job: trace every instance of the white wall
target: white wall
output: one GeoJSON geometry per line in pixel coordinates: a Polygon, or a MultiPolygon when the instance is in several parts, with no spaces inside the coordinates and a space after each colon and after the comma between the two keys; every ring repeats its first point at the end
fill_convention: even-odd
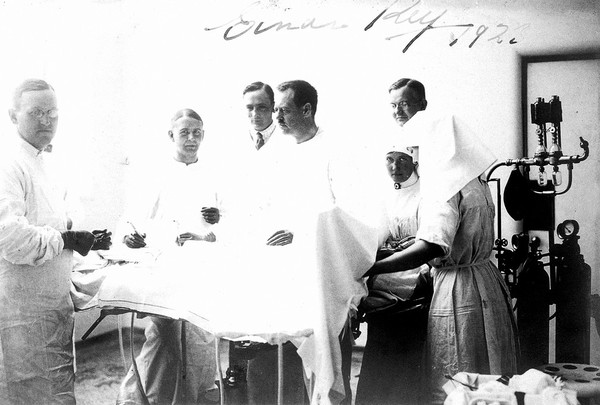
{"type": "MultiPolygon", "coordinates": [[[[124,160],[154,153],[165,144],[170,115],[179,108],[192,107],[201,112],[206,122],[208,148],[238,141],[235,123],[244,119],[239,92],[249,81],[262,80],[274,84],[291,78],[303,78],[313,83],[320,93],[318,121],[345,141],[366,142],[391,128],[386,89],[393,80],[405,76],[418,78],[426,84],[431,107],[463,113],[501,158],[517,156],[520,144],[519,77],[518,54],[553,52],[598,45],[600,39],[597,8],[584,2],[542,1],[523,3],[509,1],[498,7],[491,1],[476,2],[412,1],[385,2],[313,1],[300,6],[290,1],[234,2],[202,1],[95,1],[61,2],[57,1],[5,2],[0,5],[0,44],[5,56],[0,72],[0,92],[8,96],[15,83],[25,77],[37,76],[47,79],[57,90],[61,110],[60,127],[55,143],[56,155],[67,155],[87,207],[89,226],[112,228],[122,206],[124,160]],[[314,16],[316,26],[335,20],[340,29],[271,30],[255,36],[251,31],[232,41],[222,39],[226,27],[209,31],[205,29],[240,20],[240,12],[247,21],[265,21],[265,26],[281,21],[299,25],[314,16]],[[452,48],[447,43],[464,32],[465,28],[439,28],[425,32],[404,54],[402,50],[424,23],[443,13],[433,25],[475,24],[452,48]],[[504,24],[508,27],[500,45],[490,38],[504,30],[496,25],[504,24]],[[367,31],[363,28],[388,6],[390,10],[367,31]],[[481,24],[491,27],[469,48],[481,24]],[[412,33],[389,40],[385,38],[405,32],[412,33]],[[394,18],[385,18],[392,13],[399,13],[397,25],[394,18]],[[512,46],[507,42],[514,36],[518,42],[512,46]],[[410,17],[417,23],[401,22],[410,17]]],[[[9,120],[2,120],[2,133],[12,133],[9,120]]]]}
{"type": "MultiPolygon", "coordinates": [[[[520,157],[521,131],[519,56],[600,49],[600,7],[597,2],[553,0],[513,1],[370,1],[330,0],[299,2],[270,0],[256,1],[130,1],[126,0],[68,1],[7,1],[0,3],[0,49],[3,55],[0,71],[0,93],[7,98],[15,84],[27,77],[43,77],[57,89],[61,118],[54,152],[73,168],[70,174],[82,196],[88,216],[82,227],[113,229],[123,205],[124,178],[128,160],[163,152],[170,115],[179,108],[192,107],[204,116],[208,149],[227,168],[226,144],[240,141],[237,129],[244,121],[240,92],[248,82],[260,80],[275,84],[288,79],[303,78],[315,85],[320,95],[318,122],[340,138],[340,142],[364,143],[393,128],[387,101],[387,86],[399,77],[414,77],[426,84],[430,108],[463,114],[501,159],[520,157]],[[279,21],[289,22],[297,26],[314,17],[316,26],[335,20],[339,29],[272,30],[256,35],[251,31],[234,40],[223,40],[224,29],[240,20],[241,13],[246,21],[265,21],[263,28],[279,21]],[[472,24],[473,28],[437,28],[425,32],[404,52],[406,45],[428,21],[441,14],[440,18],[432,23],[435,27],[472,24]],[[387,7],[388,11],[367,32],[363,28],[387,7]],[[500,44],[492,37],[507,28],[500,44]],[[469,47],[478,30],[482,35],[469,47]],[[233,21],[220,29],[206,30],[233,21]],[[452,47],[448,45],[456,37],[459,41],[452,47]],[[393,39],[385,38],[409,32],[393,39]]],[[[15,136],[8,118],[0,121],[1,138],[15,136]]],[[[506,237],[518,227],[504,215],[506,237]]]]}

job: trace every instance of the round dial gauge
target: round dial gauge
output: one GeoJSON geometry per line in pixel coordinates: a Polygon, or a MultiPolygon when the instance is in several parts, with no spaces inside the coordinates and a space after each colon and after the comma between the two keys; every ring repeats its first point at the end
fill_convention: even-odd
{"type": "Polygon", "coordinates": [[[579,225],[577,221],[573,220],[566,220],[559,224],[557,228],[557,232],[558,236],[562,239],[569,238],[578,234],[579,230],[579,225]]]}

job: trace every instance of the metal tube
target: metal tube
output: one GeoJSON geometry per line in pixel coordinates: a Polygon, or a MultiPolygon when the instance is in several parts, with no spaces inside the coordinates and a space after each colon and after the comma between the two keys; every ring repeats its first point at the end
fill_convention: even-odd
{"type": "Polygon", "coordinates": [[[215,354],[216,360],[215,358],[216,363],[219,380],[219,389],[220,401],[220,405],[224,405],[225,403],[224,393],[223,378],[221,363],[219,347],[220,345],[220,338],[216,336],[215,337],[215,354]]]}
{"type": "Polygon", "coordinates": [[[277,401],[277,405],[283,405],[283,390],[284,386],[283,375],[283,343],[279,339],[278,346],[278,382],[277,401]]]}

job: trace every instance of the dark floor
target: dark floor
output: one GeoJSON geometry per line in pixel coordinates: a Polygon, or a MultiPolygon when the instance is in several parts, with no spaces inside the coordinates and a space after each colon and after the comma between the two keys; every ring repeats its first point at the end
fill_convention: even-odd
{"type": "MultiPolygon", "coordinates": [[[[76,351],[77,367],[75,393],[78,405],[114,405],[120,384],[131,362],[130,343],[130,333],[128,328],[123,330],[123,354],[121,351],[118,332],[113,331],[76,343],[76,351]]],[[[236,388],[226,388],[226,404],[231,405],[245,405],[245,387],[241,385],[236,388]]],[[[356,349],[353,355],[351,381],[352,389],[355,394],[362,356],[362,351],[356,349]]],[[[144,340],[143,329],[134,329],[134,350],[138,355],[144,340]]],[[[223,373],[227,367],[227,360],[228,342],[223,342],[221,346],[221,354],[223,373]]]]}

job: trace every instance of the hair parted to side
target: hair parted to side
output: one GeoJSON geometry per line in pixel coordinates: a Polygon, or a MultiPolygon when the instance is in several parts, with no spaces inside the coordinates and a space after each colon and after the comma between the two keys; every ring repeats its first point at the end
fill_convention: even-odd
{"type": "Polygon", "coordinates": [[[311,104],[312,114],[314,116],[317,110],[318,96],[316,89],[309,83],[303,80],[293,80],[284,82],[278,85],[277,88],[280,92],[290,89],[294,91],[294,95],[293,99],[296,106],[301,107],[307,103],[311,104]]]}
{"type": "Polygon", "coordinates": [[[177,111],[174,115],[171,120],[171,125],[173,126],[177,120],[178,120],[183,117],[187,117],[195,119],[203,123],[203,121],[199,114],[194,111],[195,110],[189,109],[182,109],[177,111]]]}
{"type": "Polygon", "coordinates": [[[274,104],[274,92],[270,85],[267,84],[259,81],[252,83],[245,87],[245,88],[242,95],[244,95],[249,92],[264,90],[266,92],[271,104],[274,104]]]}
{"type": "Polygon", "coordinates": [[[389,88],[388,91],[389,92],[400,89],[404,87],[407,87],[413,90],[418,96],[422,100],[426,100],[425,89],[423,84],[417,80],[409,78],[401,78],[393,83],[389,88]]]}
{"type": "Polygon", "coordinates": [[[51,86],[45,81],[41,79],[30,78],[25,80],[19,85],[16,88],[13,95],[13,109],[18,110],[20,106],[21,98],[23,93],[31,91],[35,91],[50,90],[54,91],[53,87],[51,86]]]}

